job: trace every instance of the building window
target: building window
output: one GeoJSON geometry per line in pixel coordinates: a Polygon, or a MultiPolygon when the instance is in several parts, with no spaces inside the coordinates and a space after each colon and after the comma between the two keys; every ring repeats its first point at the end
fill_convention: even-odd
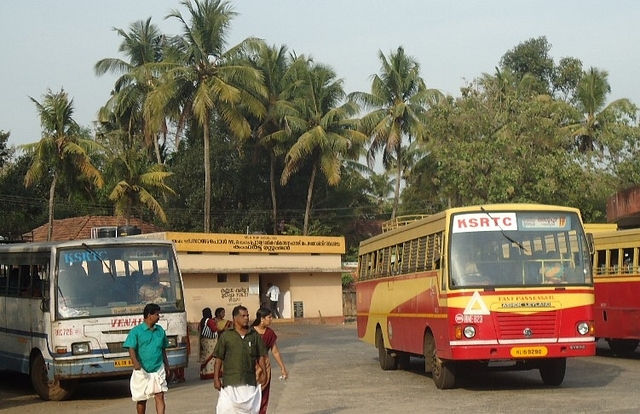
{"type": "Polygon", "coordinates": [[[227,274],[225,273],[218,273],[217,276],[217,282],[220,283],[226,283],[227,281],[227,274]]]}
{"type": "Polygon", "coordinates": [[[244,283],[248,283],[249,281],[249,274],[245,273],[241,273],[240,276],[240,282],[244,283]]]}

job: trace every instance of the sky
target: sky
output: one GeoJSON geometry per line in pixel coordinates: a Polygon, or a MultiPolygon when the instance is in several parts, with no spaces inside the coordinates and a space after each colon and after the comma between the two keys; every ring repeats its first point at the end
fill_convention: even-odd
{"type": "MultiPolygon", "coordinates": [[[[502,55],[527,39],[545,36],[551,45],[550,55],[557,62],[563,57],[574,57],[581,60],[585,69],[593,66],[608,71],[611,89],[610,100],[627,98],[640,106],[640,33],[637,28],[640,17],[640,2],[636,0],[599,1],[587,0],[489,0],[445,1],[423,0],[237,0],[229,1],[237,15],[231,23],[229,47],[248,37],[258,37],[273,45],[285,45],[297,54],[311,55],[315,61],[330,65],[343,80],[346,93],[370,90],[370,77],[380,70],[379,51],[387,56],[401,46],[420,63],[422,76],[428,87],[458,97],[460,88],[484,73],[494,74],[502,55]]],[[[74,101],[74,119],[82,126],[93,127],[97,111],[109,97],[116,75],[96,76],[93,67],[102,58],[126,58],[117,52],[122,39],[113,28],[128,29],[133,22],[150,18],[167,35],[180,34],[182,28],[176,19],[164,19],[171,10],[178,10],[187,18],[186,10],[179,0],[53,0],[2,1],[3,21],[0,28],[0,131],[10,132],[9,146],[38,142],[41,135],[41,127],[35,104],[29,98],[41,101],[48,89],[57,93],[62,87],[74,101]]]]}

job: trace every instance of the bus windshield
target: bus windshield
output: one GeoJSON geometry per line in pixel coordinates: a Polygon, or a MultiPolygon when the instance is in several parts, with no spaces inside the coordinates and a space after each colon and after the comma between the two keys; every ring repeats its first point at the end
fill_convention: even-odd
{"type": "Polygon", "coordinates": [[[583,230],[577,214],[564,212],[559,213],[551,212],[476,212],[453,215],[451,226],[449,280],[451,288],[517,286],[539,286],[551,284],[584,285],[591,285],[590,256],[583,230]]]}
{"type": "Polygon", "coordinates": [[[57,290],[56,313],[58,319],[92,316],[104,316],[118,314],[140,314],[146,303],[156,303],[161,306],[162,312],[184,311],[184,301],[180,278],[172,247],[151,245],[139,246],[134,245],[102,246],[95,249],[86,245],[79,247],[58,250],[56,257],[57,290]]]}

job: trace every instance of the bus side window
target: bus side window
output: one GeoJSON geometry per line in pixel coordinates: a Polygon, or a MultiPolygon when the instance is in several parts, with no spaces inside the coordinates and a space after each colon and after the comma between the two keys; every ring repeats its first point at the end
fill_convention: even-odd
{"type": "Polygon", "coordinates": [[[596,274],[600,275],[604,275],[607,274],[606,263],[606,251],[604,250],[598,250],[595,256],[597,264],[597,268],[595,268],[596,274]]]}
{"type": "Polygon", "coordinates": [[[20,296],[26,297],[30,297],[32,294],[32,284],[31,265],[20,265],[20,296]]]}
{"type": "Polygon", "coordinates": [[[623,250],[623,272],[626,273],[633,273],[634,253],[634,248],[626,248],[624,249],[623,250]]]}
{"type": "Polygon", "coordinates": [[[620,273],[619,262],[619,249],[611,249],[609,252],[609,262],[612,275],[613,274],[618,274],[620,273]]]}
{"type": "Polygon", "coordinates": [[[20,292],[19,293],[20,288],[19,275],[19,268],[16,267],[12,267],[9,273],[8,290],[8,296],[18,296],[20,292]]]}
{"type": "Polygon", "coordinates": [[[8,280],[7,276],[6,271],[7,270],[5,266],[0,267],[0,296],[4,296],[7,294],[8,286],[8,280]]]}
{"type": "Polygon", "coordinates": [[[32,289],[32,295],[33,297],[37,297],[39,298],[43,296],[43,291],[42,293],[43,285],[43,281],[40,277],[40,273],[39,272],[32,275],[33,284],[32,289]]]}

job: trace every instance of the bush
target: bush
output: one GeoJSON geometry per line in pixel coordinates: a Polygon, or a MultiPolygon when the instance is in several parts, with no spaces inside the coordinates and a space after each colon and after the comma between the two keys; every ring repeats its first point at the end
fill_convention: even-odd
{"type": "Polygon", "coordinates": [[[344,272],[343,274],[342,272],[342,284],[343,288],[348,287],[349,287],[354,283],[354,279],[352,274],[348,272],[344,272]]]}

